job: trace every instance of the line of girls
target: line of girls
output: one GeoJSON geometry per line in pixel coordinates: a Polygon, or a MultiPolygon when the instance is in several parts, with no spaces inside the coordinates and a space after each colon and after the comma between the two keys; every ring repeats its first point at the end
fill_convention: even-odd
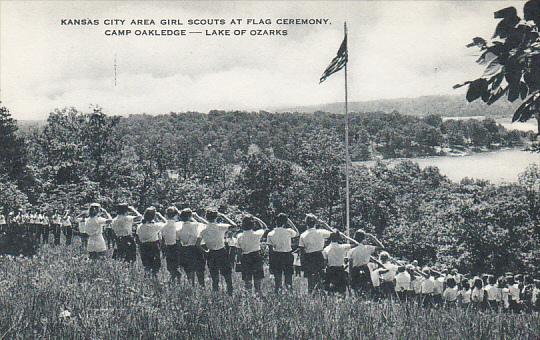
{"type": "Polygon", "coordinates": [[[44,244],[48,244],[52,234],[54,245],[60,245],[62,233],[64,235],[67,246],[72,243],[73,235],[73,225],[69,210],[67,210],[62,214],[56,209],[49,213],[43,212],[39,209],[28,211],[24,211],[20,210],[14,213],[12,212],[6,215],[0,213],[0,233],[22,235],[30,238],[34,241],[44,244]]]}
{"type": "MultiPolygon", "coordinates": [[[[298,253],[304,275],[307,279],[309,292],[324,290],[344,294],[349,288],[352,294],[383,298],[397,298],[401,300],[418,300],[427,306],[460,304],[492,309],[497,308],[516,312],[538,308],[539,282],[520,275],[496,279],[489,275],[470,279],[460,274],[456,270],[439,272],[432,268],[419,268],[416,261],[406,265],[394,259],[385,251],[381,251],[377,260],[373,256],[377,250],[383,250],[384,246],[374,235],[358,230],[352,239],[332,228],[312,214],[305,215],[306,230],[301,234],[286,214],[281,213],[276,216],[275,226],[271,231],[262,220],[250,215],[244,216],[240,226],[224,215],[212,209],[207,210],[204,219],[189,209],[179,210],[175,207],[169,207],[163,216],[153,208],[148,208],[142,216],[132,207],[122,203],[118,208],[118,215],[113,220],[108,213],[96,204],[92,204],[85,227],[90,239],[96,239],[102,232],[98,226],[110,222],[117,239],[117,247],[113,257],[132,262],[136,259],[136,239],[138,239],[140,255],[144,268],[154,276],[161,268],[160,244],[163,245],[167,269],[173,281],[181,277],[180,268],[184,270],[190,282],[195,285],[195,276],[199,284],[204,285],[205,266],[209,268],[213,290],[218,290],[220,275],[224,278],[228,293],[232,294],[232,263],[225,242],[226,234],[238,249],[240,256],[239,266],[246,289],[260,291],[264,272],[261,245],[265,235],[269,253],[269,269],[274,278],[276,291],[293,288],[294,255],[298,253]],[[292,251],[293,240],[299,237],[297,249],[292,251]],[[132,233],[134,224],[139,223],[134,237],[132,233]]],[[[88,242],[88,249],[91,258],[98,258],[106,249],[104,242],[88,242]]]]}
{"type": "Polygon", "coordinates": [[[195,283],[195,276],[199,284],[204,285],[204,272],[207,265],[211,276],[213,290],[219,290],[220,276],[224,278],[228,294],[233,293],[232,276],[232,264],[225,243],[225,235],[230,232],[240,253],[240,263],[242,278],[245,282],[245,287],[260,292],[264,272],[261,251],[262,238],[266,235],[266,243],[269,248],[269,268],[274,277],[276,291],[292,288],[293,264],[292,240],[300,236],[298,250],[301,254],[303,271],[308,280],[309,292],[321,287],[322,272],[325,267],[325,257],[332,259],[332,243],[329,249],[324,248],[326,239],[331,235],[332,231],[316,228],[316,218],[310,214],[306,219],[308,229],[301,235],[292,221],[284,214],[279,214],[276,219],[276,225],[271,231],[261,219],[250,215],[244,216],[240,227],[229,218],[213,209],[208,209],[204,218],[187,208],[180,212],[176,207],[168,207],[164,217],[152,207],[145,210],[143,216],[128,204],[120,204],[117,209],[118,215],[113,219],[109,213],[98,204],[94,203],[77,217],[81,234],[88,236],[86,247],[91,259],[98,259],[106,253],[107,247],[103,234],[104,226],[110,223],[116,239],[117,246],[112,257],[131,262],[136,261],[137,243],[142,264],[148,273],[156,275],[161,267],[161,245],[163,245],[167,269],[172,280],[178,280],[181,275],[179,268],[183,269],[190,282],[195,283]]]}

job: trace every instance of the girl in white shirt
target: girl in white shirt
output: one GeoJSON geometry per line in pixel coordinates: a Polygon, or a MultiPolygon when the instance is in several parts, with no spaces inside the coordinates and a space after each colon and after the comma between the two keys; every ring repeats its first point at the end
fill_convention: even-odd
{"type": "Polygon", "coordinates": [[[352,290],[359,295],[366,295],[372,291],[373,285],[371,282],[371,274],[368,265],[372,256],[378,248],[384,249],[383,245],[374,235],[367,233],[362,230],[357,230],[354,235],[354,239],[360,244],[349,252],[349,262],[350,282],[352,290]],[[372,241],[376,245],[369,244],[368,239],[372,241]]]}
{"type": "Polygon", "coordinates": [[[87,249],[90,259],[97,259],[103,256],[107,249],[105,241],[103,237],[103,226],[112,220],[108,212],[96,203],[92,203],[88,212],[89,217],[85,222],[85,230],[88,235],[88,240],[87,249]]]}
{"type": "Polygon", "coordinates": [[[160,232],[164,225],[166,220],[160,213],[156,211],[154,207],[148,207],[143,216],[142,224],[137,227],[137,235],[140,243],[139,250],[142,263],[146,272],[156,276],[161,267],[161,261],[159,241],[160,237],[160,232]],[[162,222],[157,222],[156,217],[158,217],[162,222]]]}
{"type": "Polygon", "coordinates": [[[379,261],[383,264],[382,268],[376,269],[380,277],[380,290],[381,294],[385,297],[390,298],[395,295],[395,276],[397,272],[398,266],[390,262],[390,256],[388,252],[384,251],[379,254],[379,261]]]}
{"type": "Polygon", "coordinates": [[[302,256],[302,264],[305,276],[307,277],[308,283],[308,292],[310,293],[317,289],[321,289],[321,281],[324,269],[324,258],[322,251],[324,248],[325,241],[332,233],[331,231],[323,229],[316,229],[316,222],[320,223],[314,215],[308,214],[306,217],[305,222],[307,226],[307,230],[300,235],[299,246],[302,256]]]}
{"type": "Polygon", "coordinates": [[[435,287],[435,279],[430,268],[425,266],[422,271],[424,275],[424,279],[422,280],[421,287],[421,298],[424,306],[429,307],[433,306],[433,294],[435,287]]]}
{"type": "Polygon", "coordinates": [[[177,208],[173,206],[166,209],[166,216],[167,220],[161,231],[162,236],[165,249],[164,253],[166,258],[166,263],[167,269],[171,277],[171,282],[179,282],[181,275],[179,271],[179,245],[177,242],[176,235],[180,228],[180,223],[178,223],[176,219],[179,212],[177,208]]]}
{"type": "Polygon", "coordinates": [[[49,242],[49,238],[50,228],[49,221],[48,217],[40,212],[39,215],[38,219],[40,226],[42,230],[42,240],[44,244],[48,244],[49,242]]]}
{"type": "Polygon", "coordinates": [[[242,278],[245,284],[246,290],[251,291],[253,285],[256,293],[261,293],[261,281],[264,277],[263,264],[263,259],[260,252],[260,242],[267,229],[266,224],[260,220],[252,216],[245,216],[242,221],[242,231],[237,237],[238,245],[242,252],[241,259],[242,278]],[[260,229],[256,229],[256,224],[259,224],[260,229]]]}
{"type": "Polygon", "coordinates": [[[520,292],[519,283],[515,281],[515,276],[511,276],[507,278],[508,294],[509,308],[512,312],[517,313],[519,313],[521,308],[520,307],[520,292]]]}
{"type": "Polygon", "coordinates": [[[187,208],[181,211],[179,216],[180,222],[180,226],[176,236],[179,247],[179,264],[184,270],[189,281],[193,285],[195,285],[195,275],[200,286],[205,286],[204,278],[206,262],[204,252],[201,248],[197,246],[197,241],[200,236],[201,231],[205,228],[206,220],[193,213],[191,209],[187,208]],[[195,220],[195,215],[199,221],[195,220]]]}
{"type": "Polygon", "coordinates": [[[291,243],[292,239],[299,236],[299,232],[295,226],[290,220],[286,214],[281,213],[277,215],[276,222],[276,227],[268,233],[267,240],[269,247],[269,263],[271,271],[274,277],[275,287],[276,292],[281,290],[283,278],[287,289],[292,289],[292,281],[294,260],[291,243]]]}
{"type": "Polygon", "coordinates": [[[111,227],[116,240],[116,247],[113,258],[122,260],[129,263],[134,263],[136,260],[137,249],[136,248],[136,243],[133,234],[133,224],[142,220],[142,216],[134,207],[130,206],[126,203],[120,203],[117,208],[117,216],[113,219],[111,227]],[[134,215],[129,215],[130,210],[134,215]]]}
{"type": "Polygon", "coordinates": [[[488,307],[493,311],[497,311],[500,304],[502,300],[502,295],[501,286],[499,286],[499,282],[501,278],[498,280],[493,276],[488,276],[488,285],[484,288],[486,293],[487,303],[488,307]]]}
{"type": "Polygon", "coordinates": [[[463,279],[461,285],[462,287],[460,291],[460,298],[461,304],[463,307],[467,307],[470,305],[471,301],[471,297],[472,291],[471,291],[469,282],[467,279],[463,279]]]}
{"type": "Polygon", "coordinates": [[[446,306],[456,306],[457,301],[459,294],[458,288],[455,279],[451,276],[446,282],[446,287],[442,295],[443,300],[446,306]]]}
{"type": "Polygon", "coordinates": [[[482,308],[484,307],[485,297],[485,292],[483,288],[483,282],[481,278],[477,277],[474,280],[473,285],[473,289],[471,295],[471,301],[476,308],[482,308]]]}
{"type": "Polygon", "coordinates": [[[54,243],[54,245],[60,245],[61,235],[62,229],[61,220],[61,216],[58,211],[59,210],[55,209],[51,218],[51,229],[53,233],[54,243]]]}
{"type": "Polygon", "coordinates": [[[66,245],[71,245],[73,236],[73,231],[71,217],[69,214],[69,210],[66,210],[61,220],[63,232],[66,240],[66,245]]]}
{"type": "Polygon", "coordinates": [[[347,280],[347,274],[345,271],[345,257],[351,248],[351,244],[339,244],[340,235],[337,231],[329,237],[330,244],[323,249],[323,255],[327,262],[325,287],[328,292],[336,292],[342,294],[346,294],[347,280]]]}
{"type": "Polygon", "coordinates": [[[0,232],[7,232],[6,225],[6,223],[7,225],[5,216],[1,211],[0,213],[0,232]]]}
{"type": "Polygon", "coordinates": [[[404,266],[400,266],[397,273],[395,277],[395,291],[397,295],[401,301],[406,301],[412,289],[411,286],[411,276],[406,267],[404,266]]]}
{"type": "Polygon", "coordinates": [[[533,280],[534,283],[534,287],[532,291],[531,302],[533,311],[537,312],[540,311],[540,280],[536,279],[533,280]]]}
{"type": "Polygon", "coordinates": [[[233,292],[232,277],[232,270],[228,254],[225,248],[225,244],[224,240],[226,232],[232,227],[236,227],[236,225],[233,221],[223,214],[219,214],[217,210],[209,209],[206,213],[206,218],[208,222],[205,229],[201,231],[199,238],[197,240],[197,246],[200,247],[203,241],[208,249],[207,256],[207,263],[212,281],[212,289],[215,291],[219,291],[220,274],[224,277],[227,288],[227,293],[232,296],[233,292]],[[225,219],[229,223],[217,223],[218,215],[225,219]]]}

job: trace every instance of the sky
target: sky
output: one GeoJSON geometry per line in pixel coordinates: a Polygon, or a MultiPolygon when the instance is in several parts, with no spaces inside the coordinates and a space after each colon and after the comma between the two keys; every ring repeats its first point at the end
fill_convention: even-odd
{"type": "Polygon", "coordinates": [[[204,1],[200,2],[18,1],[0,0],[0,99],[16,119],[43,119],[56,108],[72,106],[82,111],[90,111],[91,105],[100,105],[106,113],[123,115],[143,113],[154,114],[191,111],[207,112],[212,109],[233,110],[270,110],[276,108],[344,101],[343,70],[319,85],[319,77],[336,53],[343,37],[343,22],[347,20],[349,52],[348,77],[350,101],[463,93],[464,89],[452,90],[453,85],[479,76],[482,70],[474,61],[478,51],[464,47],[475,36],[490,38],[497,22],[493,17],[493,11],[514,5],[520,13],[524,2],[498,1],[445,1],[275,2],[232,2],[204,1]],[[164,28],[204,32],[177,37],[105,36],[105,29],[160,29],[164,28]],[[245,36],[213,37],[204,35],[206,29],[287,29],[287,36],[245,36]],[[175,19],[184,22],[183,26],[104,26],[103,19],[130,19],[175,19]],[[222,19],[228,22],[233,18],[252,19],[272,19],[272,25],[188,26],[187,19],[222,19]],[[328,18],[329,25],[276,25],[276,20],[282,18],[328,18]],[[100,19],[99,26],[77,26],[61,25],[61,19],[100,19]],[[117,85],[113,84],[115,55],[117,66],[117,85]]]}

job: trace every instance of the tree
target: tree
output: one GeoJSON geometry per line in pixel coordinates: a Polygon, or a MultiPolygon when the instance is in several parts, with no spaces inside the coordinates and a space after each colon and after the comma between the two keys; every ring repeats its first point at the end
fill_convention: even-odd
{"type": "Polygon", "coordinates": [[[21,179],[26,173],[27,157],[25,140],[18,133],[18,128],[16,122],[12,117],[8,109],[4,106],[0,106],[0,175],[4,174],[8,176],[10,179],[17,180],[21,179]]]}
{"type": "Polygon", "coordinates": [[[512,122],[517,121],[524,122],[533,117],[537,118],[538,132],[540,136],[540,33],[538,28],[540,21],[540,0],[528,0],[523,9],[525,21],[522,21],[514,7],[507,7],[494,13],[495,19],[501,19],[490,42],[480,37],[475,37],[467,47],[477,46],[482,52],[477,62],[482,65],[486,65],[484,72],[481,77],[454,86],[455,89],[468,84],[466,99],[470,102],[480,98],[489,105],[505,96],[511,103],[520,98],[525,101],[515,111],[512,122]]]}
{"type": "Polygon", "coordinates": [[[237,205],[244,208],[248,212],[268,221],[272,219],[275,213],[283,211],[291,215],[294,208],[301,200],[299,196],[301,191],[298,186],[305,182],[295,167],[291,162],[280,160],[260,152],[245,156],[240,166],[240,171],[236,179],[232,188],[228,194],[230,204],[237,205]]]}
{"type": "Polygon", "coordinates": [[[28,204],[28,199],[25,193],[19,190],[16,184],[12,181],[5,177],[0,176],[0,213],[5,213],[12,212],[18,209],[25,208],[28,204]]]}

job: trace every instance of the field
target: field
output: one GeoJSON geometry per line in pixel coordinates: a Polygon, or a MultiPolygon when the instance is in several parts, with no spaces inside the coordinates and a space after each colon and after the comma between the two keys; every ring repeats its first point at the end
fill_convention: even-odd
{"type": "Polygon", "coordinates": [[[243,290],[239,274],[235,274],[235,293],[233,297],[211,292],[208,281],[206,289],[199,288],[193,289],[185,282],[170,285],[166,271],[163,267],[157,280],[145,278],[140,263],[133,268],[109,259],[91,263],[76,244],[71,247],[43,247],[38,256],[32,259],[7,257],[0,258],[0,336],[7,339],[54,338],[87,339],[142,338],[191,338],[200,339],[247,338],[369,338],[392,339],[412,338],[425,339],[441,338],[460,339],[483,338],[540,338],[540,320],[538,315],[521,315],[482,313],[473,310],[455,309],[425,309],[412,304],[400,304],[387,301],[378,303],[350,297],[344,298],[322,295],[308,296],[303,278],[295,277],[295,293],[273,294],[271,277],[267,276],[263,281],[263,297],[255,297],[243,290]],[[70,316],[60,316],[65,311],[69,311],[70,316]]]}

